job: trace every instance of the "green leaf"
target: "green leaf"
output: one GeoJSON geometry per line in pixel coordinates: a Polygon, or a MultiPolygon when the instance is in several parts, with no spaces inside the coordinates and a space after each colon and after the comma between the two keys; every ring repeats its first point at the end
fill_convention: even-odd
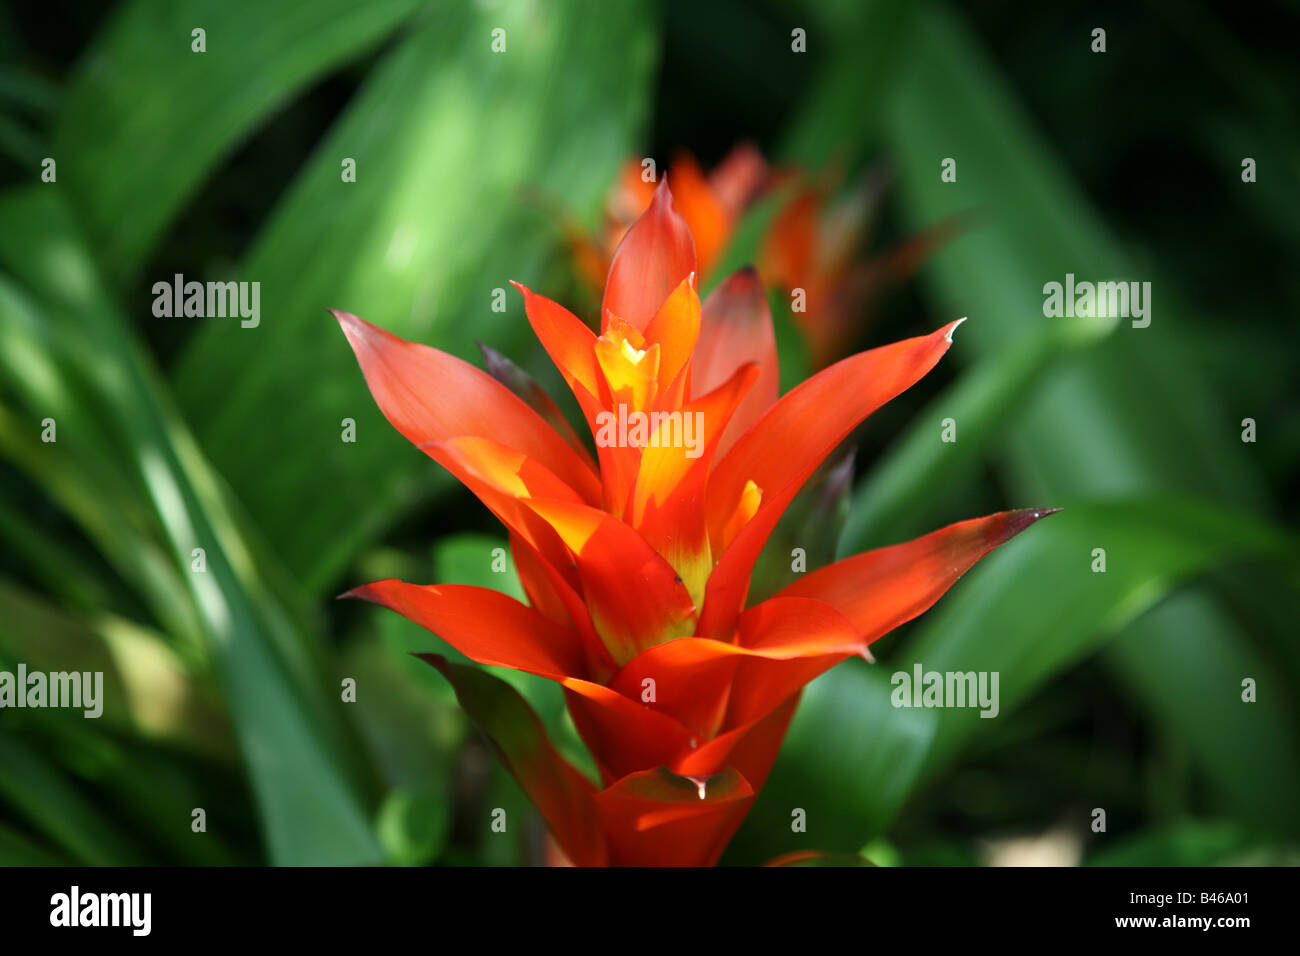
{"type": "MultiPolygon", "coordinates": [[[[1009,711],[1052,676],[1081,658],[1170,593],[1179,582],[1233,559],[1265,557],[1295,561],[1295,542],[1266,525],[1203,502],[1163,497],[1070,506],[1043,526],[1060,525],[1045,531],[1036,527],[1017,548],[993,555],[976,571],[977,578],[926,618],[899,660],[891,659],[889,667],[922,663],[926,670],[952,671],[981,670],[1000,672],[1001,709],[1009,711]],[[1095,548],[1105,549],[1106,571],[1094,572],[1095,548]]],[[[941,709],[931,761],[945,760],[964,741],[989,723],[970,710],[941,709]]],[[[1254,759],[1268,766],[1270,743],[1280,745],[1287,735],[1253,734],[1257,744],[1254,759]]],[[[1240,681],[1220,672],[1219,686],[1232,699],[1240,702],[1240,681]]],[[[1300,798],[1300,788],[1283,774],[1280,782],[1300,798]]],[[[1279,745],[1272,758],[1287,752],[1279,745]]]]}
{"type": "Polygon", "coordinates": [[[235,755],[226,715],[209,687],[189,673],[174,651],[156,634],[101,612],[89,623],[51,606],[0,577],[0,615],[7,623],[0,637],[0,650],[12,660],[25,662],[30,669],[50,672],[77,671],[103,673],[102,725],[127,734],[137,734],[225,762],[235,755]]]}
{"type": "MultiPolygon", "coordinates": [[[[889,637],[873,647],[881,661],[875,667],[842,665],[808,687],[766,791],[742,834],[756,844],[755,834],[782,833],[778,823],[794,805],[808,808],[810,842],[833,847],[857,847],[884,831],[921,780],[932,778],[960,749],[993,724],[974,708],[895,708],[890,675],[922,666],[924,671],[999,673],[999,718],[1006,720],[1035,689],[1092,652],[1167,596],[1181,582],[1234,558],[1269,557],[1296,560],[1295,542],[1257,522],[1202,503],[1164,498],[1072,505],[988,557],[927,616],[904,645],[894,651],[889,637]],[[1092,573],[1095,547],[1107,549],[1107,572],[1092,573]]],[[[1234,764],[1248,782],[1267,779],[1275,793],[1258,802],[1277,809],[1300,800],[1296,741],[1278,703],[1240,704],[1240,666],[1203,668],[1208,677],[1195,703],[1225,722],[1216,729],[1221,742],[1249,740],[1234,764]]]]}
{"type": "Polygon", "coordinates": [[[114,592],[101,570],[60,539],[39,526],[29,514],[0,499],[0,536],[29,573],[49,592],[59,597],[63,603],[79,610],[106,610],[116,602],[114,592]]]}
{"type": "MultiPolygon", "coordinates": [[[[991,445],[995,444],[1066,350],[1083,347],[1092,342],[1095,334],[1058,328],[1042,330],[981,361],[946,388],[914,417],[904,433],[873,466],[855,493],[839,542],[838,557],[850,556],[877,545],[898,541],[928,530],[941,519],[934,504],[949,499],[951,489],[974,482],[991,445]],[[953,419],[957,440],[948,443],[942,439],[945,419],[953,419]]],[[[951,515],[953,521],[967,515],[951,515]]]]}
{"type": "Polygon", "coordinates": [[[404,336],[475,360],[474,338],[504,350],[528,331],[519,297],[508,297],[506,313],[492,312],[493,291],[513,278],[531,282],[562,238],[557,227],[524,200],[525,187],[543,190],[584,215],[597,209],[642,120],[653,47],[651,18],[644,2],[444,6],[378,66],[272,216],[236,277],[261,283],[261,324],[245,330],[236,320],[208,320],[175,369],[176,390],[206,449],[290,567],[313,591],[327,587],[353,555],[404,509],[450,485],[447,476],[394,432],[374,406],[346,343],[325,308],[343,308],[404,336]],[[340,160],[356,159],[357,182],[340,182],[340,160]],[[491,32],[506,29],[508,54],[491,53],[491,32]],[[343,418],[356,420],[356,443],[339,440],[343,418]]]}
{"type": "Polygon", "coordinates": [[[207,173],[288,100],[320,76],[376,46],[420,5],[420,0],[314,0],[310,3],[234,3],[223,0],[135,0],[125,3],[87,51],[70,86],[56,128],[52,155],[58,160],[59,183],[71,190],[85,219],[97,259],[110,277],[123,280],[137,269],[207,173]],[[192,29],[206,30],[206,52],[192,52],[192,29]],[[166,161],[141,161],[141,150],[166,161]]]}
{"type": "Polygon", "coordinates": [[[68,866],[69,861],[46,847],[29,839],[27,836],[8,827],[0,825],[0,866],[10,867],[27,866],[68,866]]]}
{"type": "MultiPolygon", "coordinates": [[[[0,233],[0,263],[40,297],[39,341],[30,342],[30,316],[0,298],[0,337],[7,341],[27,337],[42,368],[57,361],[74,368],[78,387],[87,391],[72,408],[94,410],[106,423],[106,462],[115,463],[125,488],[137,490],[133,508],[147,511],[161,538],[156,542],[172,561],[172,582],[194,609],[226,697],[260,808],[271,859],[278,863],[360,863],[376,861],[381,855],[350,774],[360,770],[319,652],[268,588],[273,576],[255,562],[259,547],[245,540],[222,488],[170,407],[156,370],[150,366],[100,284],[58,192],[37,187],[0,198],[0,220],[18,225],[0,233]],[[205,569],[196,567],[195,549],[203,548],[205,569]]],[[[27,391],[29,428],[36,432],[42,416],[39,375],[26,374],[15,383],[27,391]]],[[[26,461],[39,478],[52,473],[48,462],[26,461]]],[[[142,526],[132,537],[149,541],[142,526]]]]}
{"type": "MultiPolygon", "coordinates": [[[[0,454],[31,475],[47,496],[78,523],[111,567],[133,588],[178,646],[197,654],[201,628],[195,607],[186,595],[180,572],[157,537],[159,529],[139,484],[121,466],[123,454],[116,431],[103,415],[104,405],[85,396],[87,390],[110,388],[104,369],[97,385],[81,381],[72,369],[90,363],[83,341],[77,336],[57,336],[43,307],[6,275],[0,273],[0,317],[7,347],[0,349],[0,366],[12,388],[21,393],[25,408],[13,411],[0,403],[0,454]],[[50,442],[40,440],[48,421],[55,429],[50,442]]],[[[12,547],[30,553],[41,545],[24,540],[21,521],[10,522],[6,537],[17,531],[12,547]]],[[[58,279],[73,287],[80,276],[65,271],[58,279]]],[[[41,551],[48,562],[51,551],[41,551]]]]}
{"type": "Polygon", "coordinates": [[[0,731],[0,765],[5,768],[0,777],[0,798],[18,809],[32,824],[35,829],[83,865],[104,866],[137,865],[151,861],[132,837],[99,810],[67,777],[63,770],[20,737],[7,731],[0,731]]]}
{"type": "Polygon", "coordinates": [[[1267,843],[1235,822],[1191,820],[1154,830],[1145,830],[1134,836],[1117,842],[1102,844],[1085,858],[1085,866],[1159,866],[1204,867],[1226,864],[1248,852],[1266,847],[1267,843]]]}
{"type": "MultiPolygon", "coordinates": [[[[931,526],[926,515],[952,508],[956,493],[992,453],[1012,503],[1065,504],[1104,496],[1186,494],[1267,512],[1253,446],[1244,445],[1187,340],[1178,290],[1150,264],[1139,268],[1107,229],[976,42],[944,3],[911,4],[907,27],[897,38],[897,68],[878,89],[885,106],[865,112],[857,139],[887,141],[893,158],[906,228],[918,228],[965,211],[977,214],[966,234],[941,249],[925,272],[942,315],[970,315],[956,345],[956,359],[977,355],[982,386],[960,384],[944,398],[974,397],[959,409],[975,413],[973,436],[983,443],[964,448],[927,449],[916,430],[863,497],[870,510],[853,526],[846,551],[883,527],[887,536],[914,534],[931,526]],[[1043,285],[1069,274],[1088,280],[1151,280],[1154,293],[1151,326],[1140,329],[1123,320],[1096,346],[1072,354],[1048,347],[1049,376],[1033,366],[1031,342],[1054,339],[1053,327],[1096,323],[1043,316],[1043,285]],[[944,156],[957,159],[957,182],[941,183],[937,166],[944,156]],[[925,512],[902,510],[921,504],[913,486],[930,495],[925,512]],[[1012,373],[1000,382],[993,371],[1005,367],[1012,373]],[[987,425],[1004,415],[1000,432],[987,425]]],[[[1254,660],[1254,643],[1272,644],[1265,661],[1285,660],[1290,635],[1279,629],[1255,636],[1217,608],[1196,616],[1192,631],[1161,612],[1134,620],[1121,643],[1146,648],[1140,662],[1117,650],[1107,657],[1131,687],[1140,687],[1160,730],[1182,741],[1197,724],[1187,718],[1201,689],[1217,675],[1203,661],[1220,655],[1243,662],[1254,660]],[[1198,641],[1214,651],[1203,659],[1181,649],[1198,641]]],[[[834,21],[847,44],[898,25],[883,5],[867,5],[834,21]]],[[[832,70],[811,111],[825,106],[845,122],[849,72],[832,70]]],[[[1238,771],[1227,747],[1193,749],[1213,778],[1227,778],[1238,771]]],[[[1294,743],[1267,733],[1264,749],[1295,764],[1294,743]]],[[[1263,801],[1239,786],[1233,799],[1238,812],[1253,813],[1263,801]]],[[[1264,586],[1236,596],[1238,603],[1276,601],[1276,588],[1264,586]]],[[[1295,699],[1295,671],[1277,672],[1280,695],[1295,699]]],[[[959,435],[969,422],[958,415],[959,435]]]]}
{"type": "MultiPolygon", "coordinates": [[[[918,30],[915,57],[935,67],[908,73],[887,119],[887,134],[898,150],[901,182],[909,217],[923,223],[961,206],[986,210],[988,221],[977,236],[955,244],[937,256],[931,274],[942,301],[960,304],[973,317],[963,338],[985,356],[1012,346],[1038,324],[1077,321],[1042,317],[1042,284],[1072,273],[1087,279],[1150,279],[1153,289],[1151,326],[1141,330],[1123,321],[1108,341],[1054,372],[1008,431],[1012,493],[1054,503],[1103,494],[1184,492],[1268,513],[1252,445],[1244,445],[1211,376],[1202,374],[1183,328],[1189,310],[1180,302],[1177,287],[1150,264],[1139,268],[1108,232],[955,19],[932,5],[918,30]],[[935,156],[960,156],[957,184],[938,184],[933,168],[935,156]],[[949,91],[941,111],[932,99],[940,90],[949,91]]],[[[1209,662],[1217,657],[1245,662],[1257,660],[1256,645],[1291,643],[1286,630],[1250,634],[1218,605],[1206,604],[1198,614],[1176,615],[1172,609],[1139,620],[1107,656],[1129,686],[1141,688],[1144,701],[1164,732],[1186,741],[1215,781],[1233,781],[1248,748],[1208,747],[1192,703],[1218,676],[1209,662]]],[[[1240,784],[1215,787],[1226,808],[1294,831],[1296,824],[1265,791],[1240,784]]],[[[1260,748],[1292,767],[1300,757],[1288,728],[1294,725],[1294,710],[1276,712],[1278,733],[1265,732],[1260,748]]],[[[1296,672],[1277,669],[1273,700],[1296,697],[1296,672]]],[[[1268,587],[1235,595],[1237,602],[1277,601],[1276,590],[1268,587]]],[[[1280,794],[1294,792],[1291,775],[1284,775],[1280,794]]],[[[1225,739],[1222,727],[1211,739],[1225,739]]]]}
{"type": "Polygon", "coordinates": [[[380,810],[378,818],[378,832],[388,858],[399,866],[419,866],[426,865],[436,859],[443,848],[450,830],[452,802],[444,788],[415,788],[397,787],[389,792],[380,810]]]}
{"type": "MultiPolygon", "coordinates": [[[[41,749],[65,773],[76,776],[81,789],[94,794],[96,811],[112,817],[115,825],[136,840],[166,854],[165,858],[185,865],[218,866],[252,862],[230,851],[226,838],[242,826],[250,814],[242,799],[244,791],[234,784],[226,769],[209,766],[137,739],[119,739],[116,735],[103,733],[96,722],[68,719],[62,711],[42,711],[23,732],[26,742],[41,749]],[[192,831],[193,811],[198,806],[208,811],[207,829],[201,837],[192,831]]],[[[40,812],[28,807],[28,818],[39,824],[40,812]]]]}
{"type": "Polygon", "coordinates": [[[1180,305],[1174,287],[1129,261],[1061,166],[1036,135],[990,65],[943,7],[930,2],[922,7],[907,63],[884,119],[884,131],[895,152],[899,193],[908,219],[917,227],[976,209],[981,215],[966,237],[943,246],[927,270],[943,312],[970,316],[958,339],[958,355],[992,355],[1014,347],[1046,326],[1100,324],[1107,321],[1043,316],[1043,285],[1073,273],[1081,280],[1150,279],[1153,286],[1151,325],[1139,329],[1120,319],[1114,335],[1055,373],[1024,410],[1020,427],[1008,436],[1020,488],[1033,492],[1095,496],[1168,490],[1209,497],[1231,494],[1239,505],[1259,504],[1262,490],[1243,454],[1238,435],[1205,380],[1184,371],[1192,365],[1179,326],[1180,305]],[[960,157],[956,184],[939,180],[937,157],[960,157]]]}
{"type": "MultiPolygon", "coordinates": [[[[465,533],[440,537],[433,550],[434,582],[441,584],[471,585],[500,591],[522,602],[527,600],[516,571],[508,541],[504,537],[479,533],[465,533]]],[[[475,498],[473,507],[482,508],[475,498]]]]}
{"type": "Polygon", "coordinates": [[[1255,644],[1232,641],[1233,625],[1222,605],[1203,592],[1180,593],[1150,613],[1108,648],[1106,662],[1138,703],[1160,727],[1177,728],[1179,738],[1200,766],[1214,771],[1205,775],[1204,785],[1220,804],[1258,828],[1300,837],[1296,808],[1300,801],[1300,740],[1292,713],[1286,673],[1255,644]],[[1243,680],[1255,681],[1257,701],[1243,702],[1243,680]]]}
{"type": "Polygon", "coordinates": [[[747,603],[752,606],[772,596],[795,580],[803,573],[828,565],[836,559],[836,545],[849,513],[849,495],[852,483],[856,450],[850,444],[841,447],[822,463],[791,502],[775,528],[753,569],[747,603]],[[795,570],[796,551],[803,562],[801,569],[795,570]]]}

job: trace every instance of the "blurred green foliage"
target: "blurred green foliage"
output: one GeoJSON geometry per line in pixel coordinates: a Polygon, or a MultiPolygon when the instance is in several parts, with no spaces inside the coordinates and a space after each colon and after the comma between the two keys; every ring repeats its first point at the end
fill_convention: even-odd
{"type": "MultiPolygon", "coordinates": [[[[1002,840],[1066,834],[1067,859],[1099,865],[1296,861],[1300,818],[1300,654],[1296,647],[1296,290],[1278,260],[1296,249],[1299,138],[1287,106],[1297,92],[1271,22],[1221,22],[1204,7],[1155,3],[1010,15],[994,3],[776,3],[562,0],[558,2],[129,0],[86,10],[70,29],[62,5],[0,12],[0,667],[104,670],[108,694],[98,722],[44,709],[0,712],[0,863],[508,864],[543,860],[542,827],[460,711],[453,690],[412,651],[463,657],[395,614],[329,597],[377,576],[519,588],[490,564],[504,540],[483,509],[384,423],[325,308],[338,307],[476,362],[475,338],[509,354],[561,396],[514,300],[494,313],[490,294],[515,278],[565,301],[575,289],[554,202],[593,226],[621,159],[688,148],[709,162],[748,137],[778,162],[857,172],[885,159],[893,177],[882,231],[904,236],[961,213],[968,224],[860,336],[871,345],[971,316],[938,373],[873,418],[863,433],[840,554],[885,544],[1006,505],[1066,508],[980,565],[932,613],[876,645],[880,664],[846,663],[808,688],[773,776],[725,861],[749,864],[801,849],[867,853],[879,863],[981,863],[1002,840]],[[890,706],[888,674],[916,662],[933,669],[1000,671],[1004,720],[890,706]],[[1043,318],[1041,286],[1066,274],[1154,282],[1151,328],[1043,318]],[[262,325],[153,318],[150,288],[173,275],[261,282],[262,325]],[[528,823],[494,837],[485,822],[495,806],[528,823]],[[1238,154],[1259,157],[1260,182],[1241,184],[1238,154]],[[1088,52],[1093,24],[1108,26],[1110,53],[1088,52]],[[1258,444],[1239,441],[1241,418],[1258,420],[1258,444]],[[1136,92],[1126,75],[1170,67],[1136,92]],[[808,833],[790,832],[792,807],[808,811],[808,833]],[[942,158],[957,158],[958,182],[939,181],[942,158]],[[937,440],[943,418],[958,421],[956,444],[937,440]],[[789,52],[793,28],[807,30],[808,53],[789,52]],[[1107,833],[1088,830],[1094,807],[1108,810],[1107,833]],[[1093,548],[1107,548],[1107,573],[1089,571],[1093,548]],[[57,183],[40,182],[42,158],[57,159],[57,183]],[[190,52],[192,28],[206,29],[207,53],[190,52]],[[1258,682],[1258,703],[1240,703],[1245,677],[1258,682]],[[193,808],[206,809],[207,834],[190,832],[193,808]],[[357,443],[338,441],[344,418],[356,421],[357,443]],[[489,48],[496,27],[506,29],[507,54],[489,48]],[[340,181],[343,159],[356,160],[357,182],[340,181]]],[[[780,527],[770,557],[806,536],[822,561],[832,556],[844,498],[818,484],[780,527]]],[[[498,671],[542,717],[557,748],[590,766],[552,683],[498,671]]],[[[806,374],[807,353],[774,297],[785,385],[806,374]]],[[[756,206],[724,261],[751,260],[775,208],[756,206]]]]}

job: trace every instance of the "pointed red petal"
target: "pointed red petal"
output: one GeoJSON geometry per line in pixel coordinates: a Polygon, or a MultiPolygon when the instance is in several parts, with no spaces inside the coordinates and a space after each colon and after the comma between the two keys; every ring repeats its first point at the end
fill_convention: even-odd
{"type": "Polygon", "coordinates": [[[546,578],[552,592],[564,606],[570,621],[581,636],[587,650],[588,674],[605,675],[613,668],[613,662],[592,623],[587,606],[579,593],[580,579],[564,541],[553,526],[532,507],[534,495],[556,504],[565,502],[584,507],[576,494],[540,464],[487,438],[461,437],[433,447],[431,453],[461,478],[462,482],[479,497],[533,555],[536,566],[546,578]]]}
{"type": "Polygon", "coordinates": [[[779,388],[778,353],[768,301],[758,274],[753,268],[746,268],[735,273],[713,291],[703,305],[701,330],[692,363],[691,397],[706,394],[728,380],[740,366],[752,362],[757,364],[761,373],[729,423],[719,446],[719,454],[723,456],[777,399],[779,388]]]}
{"type": "MultiPolygon", "coordinates": [[[[695,734],[697,746],[712,737],[720,728],[727,707],[732,678],[737,668],[742,652],[736,645],[700,638],[685,637],[646,649],[623,667],[609,683],[610,690],[636,701],[648,711],[670,717],[688,727],[695,734]]],[[[659,762],[672,764],[670,758],[659,762]]],[[[671,758],[679,754],[674,749],[671,758]]]]}
{"type": "Polygon", "coordinates": [[[524,296],[526,314],[534,331],[544,348],[571,388],[577,385],[594,397],[598,393],[598,383],[594,349],[596,336],[579,318],[551,299],[533,292],[521,283],[511,282],[524,296]]]}
{"type": "Polygon", "coordinates": [[[685,580],[694,598],[702,598],[704,584],[712,565],[708,542],[706,514],[706,488],[717,445],[738,405],[742,403],[758,372],[753,364],[740,367],[730,381],[681,408],[681,442],[660,441],[657,447],[643,448],[631,500],[630,520],[651,546],[668,560],[685,580]],[[685,442],[685,426],[689,423],[693,433],[691,445],[685,442]]]}
{"type": "Polygon", "coordinates": [[[548,571],[546,564],[533,547],[516,532],[511,531],[509,535],[512,559],[522,587],[532,607],[549,619],[566,627],[573,624],[568,610],[569,606],[561,596],[552,576],[548,571]]]}
{"type": "Polygon", "coordinates": [[[546,618],[533,609],[502,593],[482,587],[453,585],[415,585],[392,579],[367,584],[344,594],[388,607],[444,639],[459,651],[478,663],[516,669],[558,680],[586,673],[583,643],[573,631],[546,618]]]}
{"type": "Polygon", "coordinates": [[[602,329],[609,314],[617,315],[639,329],[644,329],[676,286],[697,270],[695,247],[687,225],[675,209],[665,175],[648,209],[627,232],[614,255],[602,303],[602,329]]]}
{"type": "Polygon", "coordinates": [[[570,445],[589,468],[595,471],[597,466],[589,451],[582,443],[569,421],[544,388],[527,372],[503,354],[479,341],[479,348],[483,355],[488,373],[508,388],[542,417],[570,445]]]}
{"type": "Polygon", "coordinates": [[[800,690],[757,722],[724,733],[679,759],[673,769],[685,775],[706,775],[728,766],[733,767],[745,777],[756,791],[761,790],[776,760],[782,743],[801,696],[800,690]]]}
{"type": "MultiPolygon", "coordinates": [[[[578,318],[558,304],[518,283],[513,283],[525,297],[525,308],[534,331],[575,395],[593,436],[599,433],[598,415],[605,409],[598,398],[605,391],[603,375],[598,368],[595,355],[596,336],[578,318]]],[[[602,503],[607,510],[621,518],[636,474],[637,450],[598,444],[599,472],[603,490],[602,503]]]]}
{"type": "Polygon", "coordinates": [[[390,423],[417,446],[467,435],[489,435],[541,463],[587,500],[600,500],[599,479],[570,446],[537,413],[488,374],[447,353],[400,338],[351,314],[334,311],[355,353],[373,397],[390,423]]]}
{"type": "Polygon", "coordinates": [[[421,447],[456,475],[505,525],[533,548],[542,560],[559,573],[571,587],[578,587],[577,576],[568,571],[570,563],[563,545],[550,526],[525,503],[533,495],[581,503],[577,494],[537,461],[487,438],[467,436],[421,447]]]}
{"type": "Polygon", "coordinates": [[[808,597],[833,605],[854,623],[868,644],[930,608],[955,582],[981,558],[1038,520],[1059,509],[1026,509],[1000,513],[956,523],[914,540],[852,556],[808,574],[782,590],[774,600],[786,597],[808,597]]]}
{"type": "Polygon", "coordinates": [[[526,504],[551,525],[573,556],[593,623],[617,664],[624,663],[645,647],[690,632],[696,611],[687,591],[672,567],[630,526],[600,510],[572,502],[530,499],[526,504]]]}
{"type": "Polygon", "coordinates": [[[690,276],[678,285],[660,307],[644,331],[647,345],[658,344],[661,348],[658,378],[661,392],[673,382],[694,351],[701,328],[701,305],[690,276]]]}
{"type": "Polygon", "coordinates": [[[576,729],[597,763],[605,780],[612,781],[631,773],[663,765],[672,765],[679,756],[689,751],[691,739],[700,740],[696,733],[668,715],[651,709],[641,702],[640,689],[636,698],[625,696],[602,684],[576,679],[563,681],[567,704],[576,729]]]}
{"type": "Polygon", "coordinates": [[[706,602],[698,632],[704,636],[728,638],[747,591],[750,572],[761,549],[791,499],[821,461],[869,414],[916,382],[933,367],[950,346],[952,333],[961,319],[932,333],[861,353],[831,366],[784,395],[745,433],[716,467],[709,486],[710,537],[717,542],[748,481],[755,482],[763,495],[758,510],[727,547],[709,579],[706,602]]]}
{"type": "Polygon", "coordinates": [[[747,725],[766,717],[786,699],[822,673],[848,657],[859,653],[865,645],[858,630],[845,615],[827,603],[803,598],[777,596],[745,611],[737,622],[739,640],[747,655],[740,663],[734,679],[725,724],[728,729],[747,725]]]}
{"type": "Polygon", "coordinates": [[[595,796],[598,812],[608,834],[611,865],[668,866],[709,866],[715,864],[752,804],[755,792],[743,776],[733,769],[701,781],[680,776],[662,767],[628,776],[595,796]]]}
{"type": "Polygon", "coordinates": [[[857,654],[865,645],[858,631],[845,615],[826,603],[806,598],[778,597],[750,609],[739,618],[739,644],[688,636],[645,650],[621,669],[610,682],[611,689],[632,698],[641,694],[648,680],[654,681],[655,699],[646,706],[674,718],[709,738],[719,731],[750,724],[764,717],[820,673],[849,656],[857,654]]]}

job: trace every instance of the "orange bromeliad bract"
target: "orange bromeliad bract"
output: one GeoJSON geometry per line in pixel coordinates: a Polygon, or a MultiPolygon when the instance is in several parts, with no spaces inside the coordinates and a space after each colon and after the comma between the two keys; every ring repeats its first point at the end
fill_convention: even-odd
{"type": "MultiPolygon", "coordinates": [[[[769,172],[767,164],[756,148],[747,144],[737,146],[707,175],[692,155],[684,152],[676,155],[668,174],[675,186],[674,203],[690,231],[695,244],[698,274],[707,276],[720,257],[743,213],[764,187],[769,172]]],[[[575,224],[569,228],[579,274],[596,289],[597,295],[607,277],[610,261],[629,228],[651,204],[656,190],[656,179],[647,176],[642,160],[630,159],[624,163],[608,196],[602,233],[594,239],[575,224]]]]}
{"type": "Polygon", "coordinates": [[[522,700],[485,704],[487,674],[429,654],[549,825],[563,853],[576,864],[713,865],[764,785],[805,683],[930,607],[976,561],[1047,512],[1024,509],[961,522],[915,540],[857,555],[811,572],[769,599],[747,607],[750,571],[786,506],[825,457],[870,413],[923,377],[949,348],[957,321],[927,335],[853,355],[779,396],[776,347],[767,302],[755,272],[745,269],[724,282],[702,305],[696,292],[696,247],[664,181],[613,257],[605,289],[599,336],[564,307],[519,285],[531,326],[573,392],[597,442],[596,461],[568,429],[558,429],[493,376],[439,350],[402,340],[348,313],[336,312],[377,403],[394,427],[458,478],[505,524],[529,605],[485,588],[378,581],[348,593],[389,607],[434,632],[477,663],[523,670],[557,681],[603,779],[598,787],[562,758],[522,700]],[[611,441],[609,422],[639,417],[651,424],[611,441]]]}
{"type": "MultiPolygon", "coordinates": [[[[698,274],[708,280],[753,202],[773,192],[785,193],[757,251],[757,267],[767,287],[799,299],[791,311],[792,321],[805,342],[813,372],[847,355],[866,329],[878,300],[889,288],[904,281],[936,249],[957,231],[957,219],[950,219],[915,234],[893,248],[865,259],[859,255],[870,233],[889,176],[882,166],[874,168],[837,199],[843,176],[836,166],[814,179],[798,167],[771,167],[754,145],[740,144],[706,175],[691,153],[678,153],[670,168],[674,203],[695,241],[698,274]]],[[[563,212],[558,214],[570,241],[577,275],[599,296],[613,255],[626,232],[651,204],[656,190],[655,172],[647,159],[630,159],[624,163],[607,199],[603,228],[595,237],[563,212]]]]}

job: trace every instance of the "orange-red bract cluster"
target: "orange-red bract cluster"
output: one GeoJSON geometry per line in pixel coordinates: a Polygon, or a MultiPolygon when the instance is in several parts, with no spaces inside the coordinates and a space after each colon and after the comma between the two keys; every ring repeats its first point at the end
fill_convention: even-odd
{"type": "Polygon", "coordinates": [[[574,394],[594,436],[604,415],[619,411],[697,415],[703,441],[692,451],[663,431],[641,444],[598,443],[596,456],[491,375],[436,349],[403,340],[348,313],[336,312],[378,405],[394,427],[463,482],[505,524],[528,604],[478,587],[378,581],[349,593],[387,606],[429,629],[476,662],[539,674],[561,684],[574,722],[601,773],[598,786],[569,765],[551,746],[540,723],[520,702],[493,702],[483,673],[432,656],[546,820],[565,855],[576,864],[714,864],[768,776],[804,684],[928,608],[976,561],[1045,513],[1020,510],[962,522],[909,542],[861,554],[809,573],[770,599],[747,607],[750,570],[784,510],[821,461],[871,412],[925,375],[948,349],[956,321],[932,333],[851,356],[778,397],[777,353],[767,301],[754,271],[745,270],[724,281],[702,305],[697,293],[698,250],[665,182],[660,182],[650,206],[625,236],[611,261],[597,334],[564,307],[519,285],[529,322],[574,394]]]}
{"type": "MultiPolygon", "coordinates": [[[[949,220],[915,234],[877,255],[861,256],[889,178],[883,167],[874,168],[844,190],[839,164],[815,178],[796,167],[771,167],[754,145],[735,146],[707,175],[690,153],[678,153],[670,169],[675,205],[695,239],[699,275],[711,276],[745,216],[760,197],[771,197],[779,204],[756,249],[757,266],[765,284],[790,297],[792,322],[804,341],[810,368],[817,371],[842,358],[864,335],[881,294],[910,276],[928,256],[957,230],[956,220],[949,220]]],[[[648,159],[628,159],[608,194],[602,230],[594,237],[563,213],[558,214],[568,235],[577,272],[598,295],[608,273],[611,257],[632,223],[650,206],[658,174],[648,159]]]]}

